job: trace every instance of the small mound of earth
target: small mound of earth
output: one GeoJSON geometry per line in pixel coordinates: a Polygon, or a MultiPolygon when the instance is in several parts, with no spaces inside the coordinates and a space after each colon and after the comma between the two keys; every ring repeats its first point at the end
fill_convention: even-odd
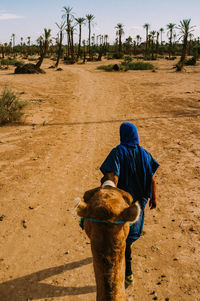
{"type": "Polygon", "coordinates": [[[15,70],[15,74],[37,74],[41,73],[44,74],[45,72],[45,71],[37,67],[36,66],[36,65],[29,63],[30,64],[21,65],[23,66],[18,66],[15,70]]]}

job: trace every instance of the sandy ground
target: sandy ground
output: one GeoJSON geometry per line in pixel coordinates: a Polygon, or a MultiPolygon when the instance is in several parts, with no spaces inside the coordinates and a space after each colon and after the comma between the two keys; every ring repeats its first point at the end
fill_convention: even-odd
{"type": "Polygon", "coordinates": [[[199,83],[200,63],[195,67],[187,67],[186,72],[176,73],[172,67],[174,63],[162,60],[154,63],[159,68],[156,72],[148,71],[130,71],[126,73],[107,73],[96,69],[97,65],[103,63],[87,63],[86,65],[62,66],[63,72],[58,72],[47,67],[52,63],[46,61],[43,66],[47,73],[43,75],[13,75],[13,69],[0,72],[0,89],[6,85],[21,94],[21,99],[29,101],[24,125],[6,126],[0,128],[1,177],[0,182],[0,281],[0,301],[54,300],[61,301],[89,301],[95,300],[96,291],[89,240],[78,225],[78,220],[73,210],[75,198],[83,195],[85,190],[99,186],[100,174],[99,167],[110,150],[119,143],[119,126],[124,121],[134,122],[138,128],[141,145],[150,151],[161,165],[157,173],[158,191],[158,208],[151,212],[147,206],[144,234],[132,247],[133,257],[134,285],[126,290],[128,299],[133,301],[166,300],[175,301],[200,300],[200,259],[199,252],[200,232],[199,185],[200,167],[199,162],[200,146],[199,142],[200,130],[200,87],[199,83]]]}

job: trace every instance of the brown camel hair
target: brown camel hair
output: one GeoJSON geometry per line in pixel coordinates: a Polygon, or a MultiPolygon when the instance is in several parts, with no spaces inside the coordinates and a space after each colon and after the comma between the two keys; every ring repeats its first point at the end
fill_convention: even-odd
{"type": "Polygon", "coordinates": [[[138,204],[132,204],[133,200],[131,195],[120,189],[107,186],[97,188],[87,191],[84,195],[84,201],[81,201],[77,210],[78,215],[86,218],[84,221],[84,228],[91,242],[91,248],[93,256],[93,261],[97,290],[97,301],[126,301],[125,288],[125,255],[126,241],[129,231],[129,222],[136,222],[139,216],[140,212],[138,204]],[[113,222],[109,224],[87,220],[87,218],[93,218],[102,221],[106,221],[113,222]],[[124,221],[124,224],[112,224],[116,221],[124,221]]]}

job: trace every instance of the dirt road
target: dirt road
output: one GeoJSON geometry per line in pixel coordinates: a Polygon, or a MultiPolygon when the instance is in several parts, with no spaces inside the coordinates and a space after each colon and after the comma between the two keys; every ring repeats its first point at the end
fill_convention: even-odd
{"type": "Polygon", "coordinates": [[[119,126],[124,121],[134,122],[138,128],[140,139],[140,144],[151,152],[161,165],[157,174],[159,207],[151,213],[147,206],[144,234],[135,244],[132,249],[134,266],[134,285],[126,290],[129,300],[139,301],[158,300],[183,301],[200,300],[199,265],[199,244],[200,218],[198,205],[199,199],[199,181],[200,169],[199,165],[200,101],[199,75],[200,66],[189,68],[182,74],[175,73],[170,62],[160,61],[155,63],[159,68],[156,72],[146,71],[139,71],[123,73],[105,73],[96,69],[97,63],[90,63],[86,65],[62,66],[63,72],[48,69],[49,64],[48,60],[44,65],[47,75],[13,75],[12,70],[0,72],[0,87],[6,85],[21,94],[21,98],[29,102],[24,125],[0,127],[1,176],[0,185],[0,229],[1,233],[0,266],[0,301],[48,300],[71,301],[81,300],[86,301],[95,300],[95,285],[89,241],[78,225],[78,220],[73,210],[75,197],[82,197],[85,190],[98,186],[101,175],[98,168],[110,150],[119,143],[119,126]]]}

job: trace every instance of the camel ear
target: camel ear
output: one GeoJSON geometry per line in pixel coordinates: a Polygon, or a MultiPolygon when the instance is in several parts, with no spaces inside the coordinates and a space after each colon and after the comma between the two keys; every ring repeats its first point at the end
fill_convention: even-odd
{"type": "Polygon", "coordinates": [[[85,192],[83,198],[86,203],[90,202],[89,201],[92,197],[100,188],[98,187],[99,188],[95,188],[91,190],[89,190],[85,192]]]}
{"type": "Polygon", "coordinates": [[[129,207],[124,210],[120,215],[120,220],[128,221],[131,222],[135,223],[139,219],[140,213],[140,207],[138,202],[137,202],[133,204],[129,207]]]}
{"type": "Polygon", "coordinates": [[[131,195],[127,192],[123,190],[120,189],[120,192],[122,196],[128,205],[131,205],[133,201],[133,199],[131,195]]]}
{"type": "Polygon", "coordinates": [[[87,211],[88,207],[87,209],[87,203],[85,203],[85,202],[81,200],[76,210],[77,214],[81,217],[87,217],[88,209],[87,211]]]}

